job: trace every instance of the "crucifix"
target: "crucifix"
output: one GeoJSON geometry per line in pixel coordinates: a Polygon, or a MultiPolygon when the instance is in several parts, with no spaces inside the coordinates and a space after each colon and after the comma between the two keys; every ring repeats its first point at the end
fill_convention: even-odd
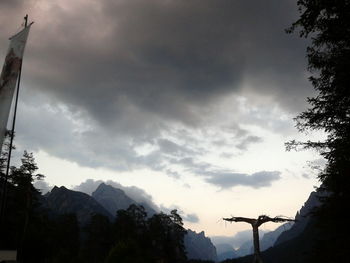
{"type": "Polygon", "coordinates": [[[253,263],[263,263],[261,256],[260,249],[259,238],[259,234],[258,227],[267,222],[273,222],[277,223],[295,221],[295,220],[283,217],[276,217],[272,218],[268,216],[264,215],[260,215],[257,219],[251,218],[239,217],[223,218],[223,220],[230,222],[243,222],[251,224],[251,225],[253,229],[253,236],[254,252],[254,256],[253,263]]]}

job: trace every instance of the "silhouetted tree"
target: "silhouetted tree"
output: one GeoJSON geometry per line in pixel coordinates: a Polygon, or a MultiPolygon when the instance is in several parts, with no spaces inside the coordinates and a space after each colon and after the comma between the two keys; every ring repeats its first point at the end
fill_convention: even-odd
{"type": "Polygon", "coordinates": [[[300,17],[287,32],[292,32],[299,29],[301,37],[311,37],[311,43],[307,49],[307,53],[309,69],[313,74],[310,80],[318,94],[312,98],[307,98],[311,107],[296,118],[298,129],[303,132],[309,130],[321,130],[326,132],[327,138],[323,141],[291,142],[286,145],[288,149],[300,146],[319,150],[321,155],[327,160],[326,168],[319,174],[319,178],[322,183],[322,189],[331,193],[326,199],[318,213],[322,231],[319,236],[324,238],[318,245],[318,249],[314,262],[346,262],[348,258],[346,244],[350,244],[349,235],[343,230],[343,226],[347,225],[347,218],[343,216],[345,209],[344,204],[349,200],[350,156],[350,76],[349,72],[350,64],[350,0],[318,0],[297,0],[300,13],[300,17]]]}
{"type": "Polygon", "coordinates": [[[144,207],[132,204],[127,210],[117,210],[114,226],[114,240],[115,244],[109,254],[106,262],[136,262],[151,262],[151,248],[152,244],[149,239],[149,235],[147,223],[147,214],[145,211],[144,207]]]}
{"type": "Polygon", "coordinates": [[[102,215],[97,214],[92,216],[90,221],[84,228],[84,232],[86,235],[86,239],[83,245],[81,256],[83,262],[92,263],[96,263],[103,262],[107,256],[113,244],[112,227],[111,223],[107,217],[102,215]]]}
{"type": "Polygon", "coordinates": [[[118,210],[114,226],[115,235],[114,240],[115,244],[108,255],[106,262],[140,262],[145,263],[149,262],[178,263],[186,262],[186,256],[184,244],[184,236],[186,232],[183,227],[182,219],[174,209],[169,215],[162,213],[156,214],[147,220],[147,214],[142,206],[132,205],[126,210],[118,210]]]}
{"type": "MultiPolygon", "coordinates": [[[[0,157],[0,225],[4,223],[3,221],[4,219],[6,208],[7,196],[8,178],[9,166],[8,168],[10,146],[12,150],[16,149],[14,145],[11,146],[10,139],[11,141],[10,133],[8,130],[5,135],[5,136],[1,150],[0,157]]],[[[0,234],[2,230],[0,227],[0,234]]]]}
{"type": "Polygon", "coordinates": [[[147,214],[142,206],[138,206],[133,204],[126,210],[118,210],[116,215],[115,226],[115,232],[117,240],[136,239],[143,240],[146,234],[147,229],[146,226],[146,222],[147,214]]]}
{"type": "Polygon", "coordinates": [[[181,217],[178,215],[176,210],[172,210],[170,215],[162,213],[156,214],[152,216],[149,220],[149,226],[153,247],[154,255],[156,256],[156,260],[164,262],[186,262],[186,254],[184,244],[184,235],[186,234],[186,230],[184,229],[181,217]]]}
{"type": "Polygon", "coordinates": [[[21,165],[19,168],[11,167],[11,172],[9,176],[9,182],[11,190],[7,195],[7,199],[9,203],[6,210],[6,222],[9,226],[11,225],[17,230],[11,229],[12,233],[8,234],[15,237],[18,249],[18,256],[21,261],[25,254],[32,253],[26,247],[31,245],[30,239],[36,237],[40,231],[31,231],[34,224],[40,221],[36,216],[35,210],[40,206],[38,199],[40,192],[33,187],[33,181],[42,179],[44,176],[40,174],[35,174],[38,168],[32,153],[25,151],[21,160],[21,165]],[[15,218],[14,222],[9,222],[10,218],[12,220],[15,218]],[[34,218],[33,222],[30,221],[34,218]]]}
{"type": "Polygon", "coordinates": [[[54,229],[52,233],[54,249],[51,261],[55,263],[65,262],[69,262],[73,263],[78,262],[78,257],[80,245],[80,231],[77,218],[75,214],[63,214],[58,216],[54,223],[54,229]]]}

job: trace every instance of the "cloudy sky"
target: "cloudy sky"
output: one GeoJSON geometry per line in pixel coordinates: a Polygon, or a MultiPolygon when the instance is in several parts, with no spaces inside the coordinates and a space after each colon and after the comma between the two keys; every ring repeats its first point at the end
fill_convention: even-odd
{"type": "Polygon", "coordinates": [[[100,181],[108,181],[123,188],[136,199],[147,200],[160,209],[177,208],[182,213],[187,227],[197,231],[204,230],[207,235],[230,235],[249,226],[242,225],[226,225],[219,219],[230,215],[255,217],[260,214],[294,216],[317,183],[315,171],[309,165],[323,163],[315,152],[285,152],[284,142],[293,139],[306,139],[294,129],[293,117],[307,107],[306,96],[313,96],[313,90],[307,79],[305,52],[307,41],[284,31],[298,16],[295,0],[246,1],[242,0],[73,0],[0,0],[0,58],[2,62],[8,46],[8,38],[20,29],[23,16],[28,12],[30,20],[35,21],[30,33],[25,53],[16,135],[17,157],[25,149],[34,153],[41,172],[47,176],[43,185],[62,185],[89,193],[100,181]]]}

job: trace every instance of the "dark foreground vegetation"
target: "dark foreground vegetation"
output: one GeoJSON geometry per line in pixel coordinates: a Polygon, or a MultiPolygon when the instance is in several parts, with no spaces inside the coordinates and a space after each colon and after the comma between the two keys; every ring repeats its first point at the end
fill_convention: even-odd
{"type": "MultiPolygon", "coordinates": [[[[12,166],[7,188],[6,209],[1,224],[0,249],[18,250],[18,261],[23,262],[89,262],[93,263],[104,262],[146,263],[161,262],[178,263],[187,262],[184,244],[184,236],[186,231],[183,227],[182,219],[174,209],[170,214],[159,213],[149,217],[142,206],[132,205],[127,210],[118,210],[114,221],[103,215],[93,214],[87,224],[80,225],[75,214],[58,214],[46,208],[44,198],[33,186],[33,180],[40,179],[44,176],[36,173],[37,167],[32,154],[25,152],[22,159],[22,165],[18,168],[12,166]]],[[[4,169],[1,169],[2,179],[4,174],[4,169]]],[[[188,261],[192,263],[201,261],[188,261]]]]}
{"type": "Polygon", "coordinates": [[[349,198],[350,180],[350,70],[350,0],[336,0],[332,1],[324,0],[298,0],[298,5],[301,16],[288,31],[293,33],[298,29],[301,36],[311,38],[311,43],[307,50],[307,54],[309,69],[312,74],[310,80],[317,93],[315,97],[307,99],[311,107],[296,118],[298,128],[301,132],[310,131],[323,131],[328,135],[324,141],[290,142],[288,148],[299,147],[318,150],[327,162],[325,167],[319,174],[319,180],[323,183],[319,190],[329,193],[323,200],[323,204],[315,214],[316,227],[319,231],[317,240],[313,248],[313,253],[308,262],[348,262],[348,245],[350,241],[349,234],[345,230],[348,219],[344,216],[349,198]]]}

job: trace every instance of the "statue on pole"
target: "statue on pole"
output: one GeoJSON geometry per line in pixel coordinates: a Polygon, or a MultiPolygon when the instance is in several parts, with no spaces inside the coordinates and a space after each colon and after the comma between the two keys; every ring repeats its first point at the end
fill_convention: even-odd
{"type": "Polygon", "coordinates": [[[254,258],[253,263],[263,263],[261,256],[260,250],[259,235],[258,227],[267,222],[273,222],[277,223],[295,221],[295,220],[284,217],[276,217],[272,218],[268,216],[264,215],[260,215],[257,219],[251,218],[239,217],[223,218],[224,221],[233,222],[243,222],[251,224],[251,225],[253,229],[253,234],[254,254],[254,258]]]}

